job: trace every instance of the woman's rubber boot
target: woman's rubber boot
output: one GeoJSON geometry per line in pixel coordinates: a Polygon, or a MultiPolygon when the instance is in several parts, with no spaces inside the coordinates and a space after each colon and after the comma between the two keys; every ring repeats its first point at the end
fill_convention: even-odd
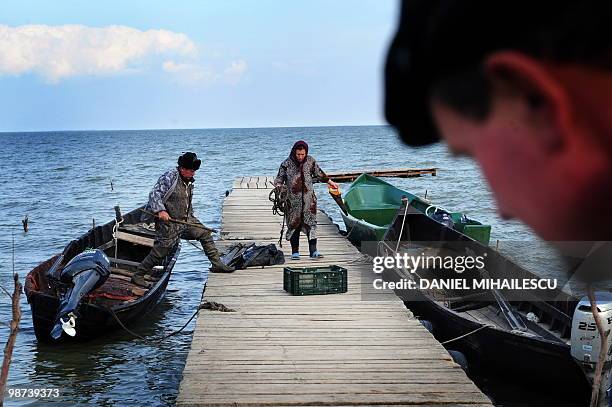
{"type": "Polygon", "coordinates": [[[324,256],[317,250],[315,250],[311,255],[310,253],[310,258],[317,259],[323,258],[324,256]]]}

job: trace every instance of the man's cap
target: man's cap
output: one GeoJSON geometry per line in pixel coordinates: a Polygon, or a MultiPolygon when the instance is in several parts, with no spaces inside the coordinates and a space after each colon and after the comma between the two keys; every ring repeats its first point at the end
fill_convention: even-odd
{"type": "Polygon", "coordinates": [[[398,29],[389,50],[385,70],[385,114],[389,123],[397,128],[402,138],[407,144],[415,146],[430,144],[440,139],[430,111],[429,101],[433,86],[438,80],[481,67],[485,57],[496,50],[518,50],[534,57],[556,61],[581,61],[586,62],[599,57],[610,49],[610,25],[611,7],[609,2],[557,0],[516,1],[456,0],[402,0],[398,29]]]}
{"type": "Polygon", "coordinates": [[[201,160],[197,158],[196,153],[191,152],[187,152],[178,157],[178,165],[186,169],[197,170],[199,169],[201,164],[201,160]]]}

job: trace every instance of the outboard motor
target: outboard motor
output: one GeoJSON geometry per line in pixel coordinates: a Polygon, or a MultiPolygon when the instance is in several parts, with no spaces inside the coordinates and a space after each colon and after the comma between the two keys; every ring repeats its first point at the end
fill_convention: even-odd
{"type": "Polygon", "coordinates": [[[75,328],[78,315],[78,309],[81,299],[87,294],[102,285],[108,278],[110,274],[110,263],[106,255],[100,250],[95,249],[91,250],[87,250],[77,255],[68,262],[59,275],[59,282],[61,286],[66,287],[66,291],[60,296],[60,305],[56,316],[55,325],[51,332],[52,339],[59,339],[64,331],[71,336],[75,336],[76,332],[75,328]]]}
{"type": "MultiPolygon", "coordinates": [[[[576,307],[572,322],[571,345],[571,355],[582,369],[590,383],[593,384],[596,366],[602,345],[600,335],[597,328],[588,297],[583,297],[576,307]]],[[[610,402],[611,382],[610,368],[612,364],[612,337],[608,336],[606,355],[602,376],[599,396],[598,401],[598,406],[608,406],[610,402]]],[[[612,328],[612,293],[596,292],[595,298],[601,322],[605,331],[610,331],[612,328]]]]}

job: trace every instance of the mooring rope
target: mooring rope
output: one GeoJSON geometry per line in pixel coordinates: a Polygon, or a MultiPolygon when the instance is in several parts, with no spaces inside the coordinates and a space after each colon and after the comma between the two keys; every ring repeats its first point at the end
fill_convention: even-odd
{"type": "Polygon", "coordinates": [[[346,237],[348,240],[352,232],[355,228],[355,227],[358,223],[356,220],[352,225],[350,230],[347,233],[345,237],[346,237]]]}
{"type": "Polygon", "coordinates": [[[122,224],[124,220],[122,217],[121,220],[119,220],[115,219],[115,223],[113,226],[112,232],[112,236],[114,241],[114,247],[115,249],[114,254],[115,258],[118,258],[118,241],[117,232],[119,229],[121,222],[122,224]]]}
{"type": "Polygon", "coordinates": [[[406,200],[405,204],[406,206],[403,217],[401,227],[400,232],[396,246],[395,253],[399,248],[399,246],[401,241],[405,223],[406,221],[406,217],[408,209],[409,204],[407,200],[406,200]]]}
{"type": "Polygon", "coordinates": [[[179,333],[183,331],[193,319],[198,314],[200,310],[204,309],[208,309],[212,311],[229,312],[235,312],[237,311],[228,307],[223,304],[214,302],[205,301],[199,304],[196,310],[187,321],[181,328],[166,335],[158,339],[154,340],[148,339],[134,332],[125,326],[112,309],[108,309],[108,310],[114,318],[121,328],[133,336],[149,344],[154,345],[158,345],[164,340],[179,333]]]}
{"type": "Polygon", "coordinates": [[[488,325],[482,325],[482,326],[458,337],[442,342],[440,342],[442,346],[452,342],[462,339],[479,331],[488,327],[488,325]]]}

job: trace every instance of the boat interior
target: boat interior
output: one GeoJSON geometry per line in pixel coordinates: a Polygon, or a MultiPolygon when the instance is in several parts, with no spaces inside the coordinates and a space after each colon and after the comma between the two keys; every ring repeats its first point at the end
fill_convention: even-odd
{"type": "MultiPolygon", "coordinates": [[[[113,235],[114,222],[94,228],[78,239],[74,240],[67,245],[64,251],[65,257],[61,263],[60,268],[76,255],[89,248],[96,248],[104,251],[111,263],[111,274],[104,284],[87,295],[83,301],[106,307],[113,307],[126,302],[134,301],[144,296],[150,288],[141,287],[131,282],[131,277],[141,262],[146,257],[153,246],[155,233],[153,224],[133,223],[128,223],[128,218],[132,218],[131,213],[126,215],[124,221],[113,235]]],[[[59,255],[57,255],[38,266],[29,273],[26,282],[30,292],[35,291],[56,297],[55,290],[50,286],[47,276],[47,272],[52,266],[59,255]]],[[[152,286],[166,271],[165,266],[156,277],[145,277],[152,286]]]]}
{"type": "MultiPolygon", "coordinates": [[[[406,196],[406,193],[375,178],[362,176],[357,188],[350,188],[345,195],[345,205],[352,216],[358,219],[362,219],[371,224],[383,227],[390,225],[401,205],[402,196],[406,196]]],[[[416,198],[410,194],[409,199],[416,198]]]]}
{"type": "Polygon", "coordinates": [[[438,208],[449,214],[453,222],[455,230],[483,243],[488,244],[491,231],[491,226],[469,219],[461,212],[452,212],[439,208],[427,201],[400,189],[380,179],[364,174],[357,179],[353,185],[346,193],[344,199],[345,206],[350,214],[357,219],[361,219],[370,224],[386,228],[390,226],[402,204],[402,199],[407,198],[413,208],[431,217],[438,208]]]}
{"type": "MultiPolygon", "coordinates": [[[[436,304],[461,317],[476,323],[519,334],[537,337],[554,342],[569,344],[571,333],[571,313],[577,304],[570,296],[561,296],[558,301],[545,301],[534,298],[520,301],[506,299],[504,290],[488,289],[458,289],[437,287],[420,290],[423,294],[436,304]]],[[[406,253],[412,256],[433,256],[438,255],[447,256],[451,253],[447,250],[441,253],[438,248],[425,247],[408,242],[402,242],[396,251],[391,249],[389,253],[406,253]]],[[[403,278],[409,278],[417,281],[425,279],[430,281],[448,277],[448,271],[431,268],[419,268],[413,274],[400,269],[395,271],[403,278]]],[[[469,273],[465,272],[461,277],[467,279],[482,278],[481,272],[469,273]]]]}

